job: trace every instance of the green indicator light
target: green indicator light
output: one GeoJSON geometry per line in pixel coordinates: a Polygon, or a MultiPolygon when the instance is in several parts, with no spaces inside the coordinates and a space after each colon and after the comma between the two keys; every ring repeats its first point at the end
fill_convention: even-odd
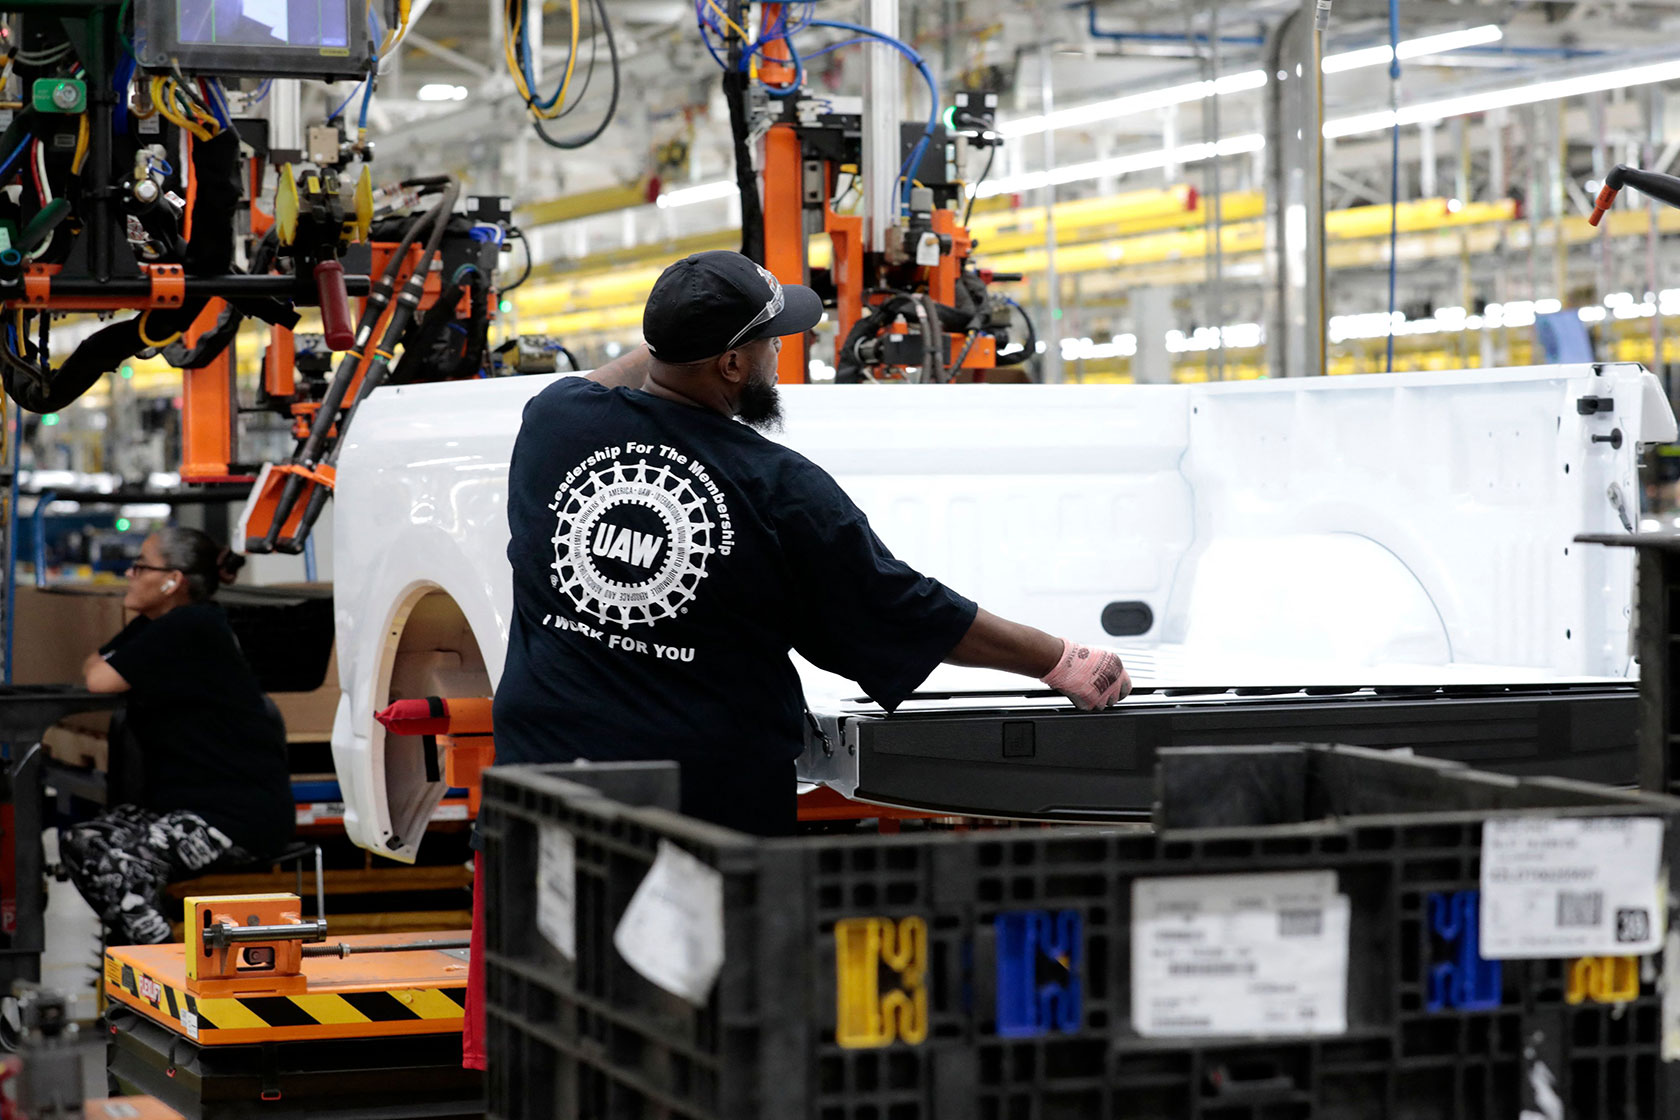
{"type": "Polygon", "coordinates": [[[954,121],[956,106],[952,105],[945,110],[942,115],[942,121],[947,130],[954,130],[954,121]]]}
{"type": "Polygon", "coordinates": [[[499,303],[499,311],[502,313],[510,313],[513,309],[513,305],[511,300],[503,298],[499,303]]]}
{"type": "Polygon", "coordinates": [[[42,418],[42,423],[46,426],[56,426],[59,422],[59,415],[56,413],[47,413],[42,418]]]}
{"type": "Polygon", "coordinates": [[[132,365],[125,364],[120,367],[120,376],[124,379],[132,379],[134,372],[132,365]]]}
{"type": "Polygon", "coordinates": [[[1059,308],[1053,309],[1052,316],[1053,320],[1060,320],[1063,316],[1063,310],[1059,308]]]}
{"type": "Polygon", "coordinates": [[[85,111],[87,104],[87,94],[85,82],[74,79],[62,79],[42,78],[34,81],[31,87],[31,100],[33,109],[39,113],[79,114],[85,111]]]}
{"type": "Polygon", "coordinates": [[[118,518],[115,523],[116,530],[127,532],[131,527],[131,521],[126,518],[118,518]]]}

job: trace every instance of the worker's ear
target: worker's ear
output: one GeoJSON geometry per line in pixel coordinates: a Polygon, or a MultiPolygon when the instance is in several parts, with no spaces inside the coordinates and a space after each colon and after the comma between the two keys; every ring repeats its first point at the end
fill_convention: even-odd
{"type": "Polygon", "coordinates": [[[748,376],[748,368],[741,350],[731,349],[722,354],[718,360],[718,370],[721,377],[728,383],[732,385],[738,385],[744,382],[748,376]]]}

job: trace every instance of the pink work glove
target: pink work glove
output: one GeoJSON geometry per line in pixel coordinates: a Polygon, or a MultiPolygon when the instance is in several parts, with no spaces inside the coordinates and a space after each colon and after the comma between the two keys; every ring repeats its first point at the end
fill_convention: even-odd
{"type": "Polygon", "coordinates": [[[1056,666],[1041,681],[1070,699],[1082,710],[1099,710],[1113,705],[1124,699],[1132,690],[1132,683],[1118,655],[1109,650],[1078,645],[1064,638],[1063,653],[1056,666]]]}

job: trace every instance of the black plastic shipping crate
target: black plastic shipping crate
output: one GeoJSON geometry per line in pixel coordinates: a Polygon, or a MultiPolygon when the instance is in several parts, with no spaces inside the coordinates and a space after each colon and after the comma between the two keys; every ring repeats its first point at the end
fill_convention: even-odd
{"type": "Polygon", "coordinates": [[[1577,542],[1637,549],[1637,615],[1636,642],[1640,673],[1640,713],[1638,735],[1638,782],[1644,790],[1680,795],[1680,720],[1676,720],[1676,708],[1680,703],[1680,533],[1582,534],[1573,539],[1577,542]]]}
{"type": "Polygon", "coordinates": [[[1533,1114],[1575,1120],[1680,1117],[1680,1101],[1663,1061],[1662,954],[1483,960],[1480,925],[1484,831],[1499,844],[1499,892],[1531,872],[1542,880],[1547,937],[1609,936],[1619,923],[1631,942],[1660,943],[1669,920],[1655,867],[1674,867],[1680,800],[1552,779],[1518,779],[1356,748],[1262,747],[1163,751],[1156,832],[1107,825],[764,842],[650,807],[675,804],[676,771],[659,763],[494,769],[487,776],[482,817],[487,873],[488,1115],[507,1119],[906,1120],[1473,1118],[1533,1114]],[[1641,857],[1607,861],[1648,884],[1638,907],[1578,867],[1585,844],[1644,836],[1641,857]],[[1245,906],[1279,954],[1195,938],[1230,918],[1217,908],[1245,906]],[[1173,983],[1236,984],[1241,996],[1178,1000],[1159,980],[1163,964],[1173,983]],[[1140,1035],[1134,999],[1134,950],[1147,952],[1150,1034],[1140,1035]],[[711,926],[721,926],[721,969],[698,993],[673,994],[703,976],[711,926]],[[1232,1007],[1269,1026],[1213,1036],[1232,1007]],[[1343,995],[1312,988],[1328,972],[1340,944],[1343,995]],[[1289,892],[1309,880],[1321,894],[1289,892]],[[1146,923],[1133,903],[1149,897],[1146,923]]]}

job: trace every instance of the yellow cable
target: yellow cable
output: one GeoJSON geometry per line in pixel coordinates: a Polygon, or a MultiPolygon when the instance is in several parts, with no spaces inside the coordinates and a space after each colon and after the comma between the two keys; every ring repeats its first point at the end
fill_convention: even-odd
{"type": "Polygon", "coordinates": [[[563,109],[572,79],[577,56],[580,27],[580,0],[570,0],[571,18],[570,44],[566,70],[554,104],[545,114],[550,118],[556,116],[563,109]]]}
{"type": "Polygon", "coordinates": [[[200,125],[186,118],[173,101],[173,95],[169,87],[171,83],[161,77],[154,76],[151,80],[150,90],[154,107],[158,114],[166,120],[187,131],[200,140],[210,140],[210,133],[200,125]]]}
{"type": "Polygon", "coordinates": [[[88,115],[84,112],[80,117],[78,128],[76,144],[71,165],[71,173],[79,175],[88,151],[90,135],[90,127],[88,115]]]}
{"type": "Polygon", "coordinates": [[[517,90],[528,104],[532,98],[513,46],[518,30],[518,7],[515,0],[504,0],[504,35],[503,42],[505,62],[517,90]]]}
{"type": "Polygon", "coordinates": [[[378,53],[381,58],[386,57],[394,46],[406,35],[411,13],[411,0],[399,0],[398,9],[398,20],[396,26],[388,30],[382,42],[378,53]]]}
{"type": "Polygon", "coordinates": [[[151,311],[146,311],[141,316],[137,324],[137,333],[141,342],[149,348],[160,349],[169,345],[174,342],[182,336],[183,331],[177,331],[166,339],[159,341],[155,341],[149,338],[146,333],[146,325],[151,311]]]}
{"type": "Polygon", "coordinates": [[[504,55],[510,74],[519,93],[533,116],[545,120],[555,118],[564,109],[576,62],[581,23],[580,0],[570,0],[571,25],[570,32],[570,49],[565,73],[554,104],[546,109],[540,109],[533,104],[535,97],[526,80],[513,45],[517,39],[521,22],[520,13],[523,5],[522,0],[504,4],[504,55]]]}
{"type": "Polygon", "coordinates": [[[726,11],[714,0],[706,0],[707,5],[715,12],[722,17],[726,25],[733,30],[745,41],[750,45],[751,38],[745,30],[731,19],[726,11]]]}
{"type": "Polygon", "coordinates": [[[205,118],[202,110],[181,92],[173,78],[153,78],[154,102],[163,116],[178,126],[187,130],[199,140],[208,140],[220,129],[213,118],[205,118]]]}

